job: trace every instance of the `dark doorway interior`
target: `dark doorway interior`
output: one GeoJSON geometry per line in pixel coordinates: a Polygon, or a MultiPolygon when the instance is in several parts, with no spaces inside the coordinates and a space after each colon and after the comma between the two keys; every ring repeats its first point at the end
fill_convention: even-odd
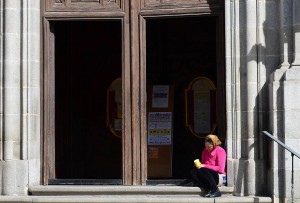
{"type": "Polygon", "coordinates": [[[121,139],[114,136],[106,125],[107,90],[114,79],[121,77],[122,67],[122,33],[120,21],[58,21],[52,23],[55,33],[55,170],[57,179],[121,179],[122,175],[122,150],[121,139]]]}
{"type": "MultiPolygon", "coordinates": [[[[185,90],[193,79],[199,76],[207,77],[213,81],[217,88],[220,84],[217,83],[218,72],[217,67],[217,52],[216,48],[217,36],[217,24],[215,17],[186,17],[184,18],[150,19],[146,20],[146,40],[147,48],[146,50],[147,86],[156,85],[172,85],[174,88],[174,103],[173,126],[173,152],[172,175],[172,179],[183,179],[190,178],[189,170],[193,167],[193,160],[196,158],[201,158],[201,153],[204,146],[204,140],[194,137],[185,125],[185,90]]],[[[219,134],[218,129],[216,129],[215,134],[219,134]]],[[[147,98],[152,97],[149,94],[147,98]]]]}

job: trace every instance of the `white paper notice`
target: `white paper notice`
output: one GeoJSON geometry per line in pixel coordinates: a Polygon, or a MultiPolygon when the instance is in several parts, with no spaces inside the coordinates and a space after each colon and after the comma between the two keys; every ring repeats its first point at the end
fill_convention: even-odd
{"type": "Polygon", "coordinates": [[[172,113],[170,112],[151,112],[149,113],[148,122],[148,145],[171,145],[172,139],[172,113]]]}
{"type": "Polygon", "coordinates": [[[153,86],[152,101],[152,107],[155,108],[168,108],[169,89],[169,86],[167,85],[155,85],[153,86]]]}

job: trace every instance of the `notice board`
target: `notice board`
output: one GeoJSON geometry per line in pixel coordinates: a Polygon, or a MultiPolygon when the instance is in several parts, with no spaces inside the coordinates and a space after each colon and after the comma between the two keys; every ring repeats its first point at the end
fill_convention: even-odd
{"type": "Polygon", "coordinates": [[[147,137],[148,149],[147,147],[148,173],[148,178],[168,178],[172,177],[172,165],[173,143],[173,127],[174,105],[174,90],[173,86],[167,85],[154,85],[149,87],[147,92],[148,96],[147,109],[147,124],[148,126],[147,137]]]}

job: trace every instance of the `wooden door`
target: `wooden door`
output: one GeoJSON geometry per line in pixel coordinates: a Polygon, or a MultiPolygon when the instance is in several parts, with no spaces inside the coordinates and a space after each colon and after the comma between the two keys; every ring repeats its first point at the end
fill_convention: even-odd
{"type": "Polygon", "coordinates": [[[43,132],[43,183],[48,184],[49,180],[53,180],[70,178],[81,179],[121,179],[121,184],[132,184],[132,155],[131,122],[131,100],[130,75],[129,26],[128,22],[129,16],[129,4],[124,1],[109,1],[105,0],[97,1],[63,0],[49,0],[42,3],[42,10],[44,33],[44,49],[43,94],[43,120],[42,124],[43,132]],[[122,98],[123,102],[122,113],[123,117],[122,124],[122,139],[114,137],[106,126],[106,92],[112,81],[118,77],[122,77],[122,98]]]}
{"type": "MultiPolygon", "coordinates": [[[[225,110],[224,49],[224,17],[224,1],[218,0],[196,1],[177,0],[173,1],[163,0],[151,1],[153,0],[141,0],[140,36],[141,58],[141,82],[140,87],[144,89],[148,85],[158,84],[165,85],[174,85],[174,127],[173,134],[174,138],[173,149],[173,178],[189,178],[189,171],[193,166],[193,159],[200,156],[204,141],[193,136],[185,126],[184,97],[184,93],[189,84],[194,78],[202,75],[211,78],[217,86],[218,90],[217,95],[218,100],[216,106],[218,114],[218,126],[217,133],[224,142],[225,138],[225,110]],[[195,49],[200,49],[200,51],[195,51],[195,49]]],[[[142,173],[142,181],[145,185],[148,179],[147,168],[147,115],[145,111],[141,111],[142,132],[141,139],[143,151],[141,159],[143,168],[142,173]]],[[[142,91],[141,98],[141,104],[145,108],[150,96],[146,91],[142,91]]]]}

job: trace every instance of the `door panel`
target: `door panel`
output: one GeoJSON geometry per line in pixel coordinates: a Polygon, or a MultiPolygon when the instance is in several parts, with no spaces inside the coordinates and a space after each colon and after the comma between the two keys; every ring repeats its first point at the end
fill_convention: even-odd
{"type": "Polygon", "coordinates": [[[55,114],[55,146],[56,179],[121,179],[122,169],[122,143],[121,139],[113,135],[106,124],[107,100],[107,90],[112,82],[116,78],[121,77],[122,67],[121,26],[121,21],[77,21],[54,22],[55,34],[55,114]]]}

